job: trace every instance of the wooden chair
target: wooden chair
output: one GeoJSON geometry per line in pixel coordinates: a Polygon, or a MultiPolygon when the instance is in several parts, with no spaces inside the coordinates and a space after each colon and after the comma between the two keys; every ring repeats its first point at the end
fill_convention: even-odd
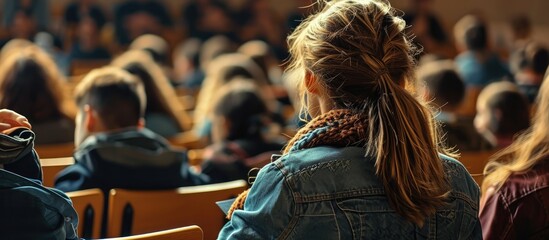
{"type": "Polygon", "coordinates": [[[41,158],[40,161],[42,166],[43,178],[43,185],[49,187],[53,187],[56,175],[65,168],[69,166],[74,164],[74,159],[71,157],[65,157],[61,158],[41,158]]]}
{"type": "Polygon", "coordinates": [[[95,239],[100,238],[102,215],[103,215],[104,201],[105,201],[103,192],[99,189],[87,189],[89,190],[84,190],[72,192],[68,192],[67,195],[71,198],[74,208],[78,214],[79,221],[78,228],[79,237],[86,238],[86,239],[95,238],[95,239]]]}
{"type": "Polygon", "coordinates": [[[47,144],[35,145],[35,149],[38,154],[40,158],[56,158],[71,157],[73,154],[75,147],[73,142],[68,143],[52,144],[47,144]]]}
{"type": "Polygon", "coordinates": [[[247,183],[243,180],[237,180],[231,182],[199,186],[185,187],[172,190],[148,191],[143,191],[116,189],[110,190],[109,203],[107,236],[112,237],[125,236],[145,233],[191,225],[196,225],[201,226],[205,233],[204,238],[208,240],[216,238],[220,230],[226,222],[224,214],[215,202],[236,197],[236,196],[247,188],[247,183]]]}
{"type": "Polygon", "coordinates": [[[461,152],[461,157],[460,155],[459,161],[463,164],[479,186],[481,185],[484,177],[483,172],[485,166],[490,158],[496,151],[479,151],[477,152],[461,152]]]}
{"type": "Polygon", "coordinates": [[[199,226],[193,225],[191,226],[183,227],[167,230],[156,232],[125,237],[113,238],[109,238],[104,240],[203,240],[203,231],[199,226]]]}

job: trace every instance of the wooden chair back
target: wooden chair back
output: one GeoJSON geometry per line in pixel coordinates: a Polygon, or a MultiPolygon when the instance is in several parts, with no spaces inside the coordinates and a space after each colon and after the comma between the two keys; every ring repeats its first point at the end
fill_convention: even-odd
{"type": "Polygon", "coordinates": [[[56,158],[71,157],[73,154],[75,147],[73,142],[69,142],[71,143],[48,144],[35,145],[35,150],[40,158],[56,158]]]}
{"type": "Polygon", "coordinates": [[[74,160],[73,157],[65,157],[61,158],[41,158],[40,161],[42,167],[43,179],[43,185],[47,187],[53,187],[56,175],[65,168],[69,166],[74,164],[74,160]]]}
{"type": "Polygon", "coordinates": [[[183,227],[167,230],[150,233],[130,236],[126,237],[113,238],[105,239],[106,240],[203,240],[203,231],[199,226],[193,225],[191,226],[183,227]]]}
{"type": "Polygon", "coordinates": [[[221,210],[216,204],[217,201],[226,200],[235,197],[247,188],[247,183],[243,179],[229,182],[199,186],[183,187],[174,190],[146,191],[115,189],[110,190],[109,203],[108,224],[107,237],[113,237],[126,236],[145,233],[191,225],[198,225],[205,231],[204,238],[208,240],[217,238],[218,233],[226,222],[225,216],[221,210]]]}
{"type": "Polygon", "coordinates": [[[78,214],[79,222],[78,227],[78,231],[79,237],[87,239],[93,238],[95,239],[100,238],[101,224],[104,206],[104,201],[105,201],[103,192],[99,189],[89,189],[85,190],[71,192],[66,193],[72,201],[74,208],[78,214]]]}
{"type": "Polygon", "coordinates": [[[461,152],[461,156],[460,156],[459,160],[466,168],[480,187],[484,178],[483,172],[486,165],[491,156],[496,152],[494,151],[479,151],[477,152],[461,152]]]}

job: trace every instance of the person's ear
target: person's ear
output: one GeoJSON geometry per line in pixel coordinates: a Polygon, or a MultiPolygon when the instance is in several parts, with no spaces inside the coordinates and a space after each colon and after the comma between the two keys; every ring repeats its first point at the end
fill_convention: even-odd
{"type": "Polygon", "coordinates": [[[319,92],[318,84],[316,76],[311,72],[310,71],[306,71],[305,78],[305,86],[307,90],[307,92],[314,94],[318,94],[319,92]]]}
{"type": "Polygon", "coordinates": [[[96,112],[92,109],[90,105],[87,104],[83,106],[85,115],[83,121],[86,131],[91,132],[95,132],[95,129],[97,124],[98,118],[97,120],[96,112]]]}
{"type": "Polygon", "coordinates": [[[144,118],[140,118],[138,121],[137,126],[138,129],[142,129],[145,128],[145,120],[144,118]]]}

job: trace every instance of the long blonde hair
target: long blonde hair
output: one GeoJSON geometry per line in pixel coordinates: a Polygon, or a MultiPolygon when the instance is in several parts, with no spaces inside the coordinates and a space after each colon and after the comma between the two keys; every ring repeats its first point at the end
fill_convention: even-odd
{"type": "Polygon", "coordinates": [[[513,173],[516,173],[528,171],[540,162],[546,160],[549,156],[549,116],[545,110],[549,110],[549,76],[547,76],[541,86],[536,101],[536,109],[532,124],[525,132],[518,136],[511,145],[495,154],[489,161],[484,170],[485,178],[482,185],[482,192],[485,194],[489,187],[494,187],[497,191],[513,173]]]}
{"type": "MultiPolygon", "coordinates": [[[[415,85],[413,49],[405,34],[405,22],[395,14],[389,3],[376,0],[340,0],[338,1],[318,1],[318,6],[322,8],[320,12],[309,17],[288,38],[291,57],[289,70],[302,73],[299,79],[305,79],[306,72],[314,75],[317,79],[323,94],[329,96],[335,109],[348,109],[366,119],[360,136],[364,139],[366,155],[375,158],[376,173],[383,185],[390,204],[397,213],[419,226],[423,225],[425,218],[435,213],[437,208],[444,204],[450,189],[438,152],[447,153],[439,144],[436,127],[430,109],[415,98],[413,89],[415,85]]],[[[301,130],[290,142],[285,151],[289,152],[294,142],[304,135],[301,130]]],[[[316,138],[331,136],[326,134],[316,138]]],[[[308,125],[314,126],[314,121],[308,125]]]]}

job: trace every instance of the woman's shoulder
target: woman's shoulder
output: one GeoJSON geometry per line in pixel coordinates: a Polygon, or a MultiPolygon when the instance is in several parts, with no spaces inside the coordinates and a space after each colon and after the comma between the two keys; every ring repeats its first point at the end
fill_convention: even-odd
{"type": "Polygon", "coordinates": [[[463,196],[463,194],[470,197],[468,200],[475,201],[478,206],[478,200],[480,196],[480,191],[479,187],[465,167],[462,163],[455,159],[443,154],[439,154],[440,158],[441,158],[446,176],[451,186],[453,194],[463,196]]]}

